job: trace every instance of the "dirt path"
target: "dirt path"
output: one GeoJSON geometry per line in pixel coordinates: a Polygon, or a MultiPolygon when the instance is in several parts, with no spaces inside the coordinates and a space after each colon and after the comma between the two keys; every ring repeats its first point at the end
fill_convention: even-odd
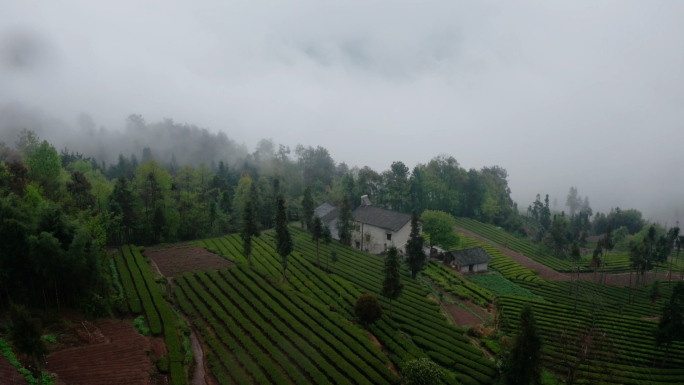
{"type": "Polygon", "coordinates": [[[205,378],[206,374],[203,357],[203,351],[194,331],[191,331],[190,338],[191,346],[196,363],[195,369],[193,375],[191,385],[207,385],[205,378]]]}
{"type": "Polygon", "coordinates": [[[538,271],[541,279],[548,280],[566,281],[570,279],[569,275],[562,273],[556,271],[519,253],[499,245],[485,238],[465,229],[458,227],[453,228],[458,232],[482,242],[486,243],[497,249],[505,255],[529,269],[538,271]]]}
{"type": "MultiPolygon", "coordinates": [[[[612,286],[630,286],[630,273],[607,273],[602,283],[612,286]]],[[[647,272],[645,273],[647,285],[652,283],[656,278],[664,282],[669,282],[669,272],[665,272],[659,271],[657,275],[653,272],[647,272]]],[[[601,282],[601,273],[599,272],[595,274],[592,272],[580,273],[580,280],[592,282],[601,282]]],[[[677,273],[673,272],[671,279],[674,283],[681,280],[678,271],[677,273]]],[[[636,273],[631,273],[631,284],[635,286],[636,273]]],[[[574,279],[576,275],[569,273],[565,273],[569,279],[574,279]]]]}

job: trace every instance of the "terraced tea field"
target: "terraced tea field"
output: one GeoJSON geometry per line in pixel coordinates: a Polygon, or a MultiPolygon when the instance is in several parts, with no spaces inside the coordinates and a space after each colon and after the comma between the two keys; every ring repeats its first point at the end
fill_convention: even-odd
{"type": "Polygon", "coordinates": [[[179,333],[179,325],[175,314],[163,295],[160,285],[156,282],[151,268],[142,255],[138,247],[131,245],[124,245],[121,249],[121,253],[117,253],[114,258],[127,301],[124,305],[122,310],[129,310],[134,314],[144,314],[149,324],[150,333],[155,336],[163,335],[168,352],[169,372],[173,385],[186,384],[186,377],[184,363],[184,354],[179,333]]]}

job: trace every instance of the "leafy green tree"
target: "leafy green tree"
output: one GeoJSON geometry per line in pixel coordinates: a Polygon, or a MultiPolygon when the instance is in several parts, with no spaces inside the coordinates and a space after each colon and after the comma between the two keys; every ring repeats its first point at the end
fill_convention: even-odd
{"type": "Polygon", "coordinates": [[[68,181],[66,185],[67,190],[71,196],[74,205],[76,209],[82,211],[92,207],[95,202],[95,198],[91,192],[92,186],[84,174],[78,171],[71,172],[71,181],[68,181]]]}
{"type": "Polygon", "coordinates": [[[390,306],[390,318],[392,318],[392,306],[393,300],[399,298],[403,289],[403,285],[401,282],[401,276],[400,265],[397,248],[395,246],[391,246],[388,250],[387,258],[385,258],[383,270],[384,275],[382,295],[389,300],[390,306]]]}
{"type": "Polygon", "coordinates": [[[137,216],[136,203],[133,191],[128,180],[124,176],[120,176],[116,181],[114,187],[109,203],[109,211],[116,216],[119,225],[118,228],[119,233],[117,239],[118,243],[130,243],[132,240],[132,235],[137,223],[137,216]]]}
{"type": "Polygon", "coordinates": [[[19,352],[27,355],[31,359],[34,369],[34,376],[40,378],[40,374],[42,370],[42,365],[44,358],[48,351],[42,339],[42,327],[39,318],[34,318],[24,306],[16,305],[12,305],[10,315],[12,324],[11,331],[11,339],[14,345],[19,352]]]}
{"type": "Polygon", "coordinates": [[[381,305],[376,296],[367,293],[360,296],[357,300],[354,307],[356,315],[362,325],[367,326],[380,319],[383,313],[381,305]]]}
{"type": "Polygon", "coordinates": [[[46,195],[53,199],[57,199],[59,192],[61,165],[61,160],[58,153],[53,146],[44,140],[29,156],[24,159],[29,169],[29,177],[37,181],[44,189],[46,195]]]}
{"type": "Polygon", "coordinates": [[[349,197],[345,197],[342,202],[340,209],[340,213],[338,219],[337,227],[339,239],[340,243],[344,245],[351,246],[352,236],[353,223],[353,219],[352,212],[350,204],[349,197]]]}
{"type": "Polygon", "coordinates": [[[316,243],[316,248],[317,264],[319,268],[321,268],[319,250],[319,242],[323,235],[323,226],[321,221],[319,217],[315,215],[311,229],[312,237],[312,241],[316,243]]]}
{"type": "Polygon", "coordinates": [[[423,269],[426,261],[426,256],[423,250],[424,240],[420,233],[420,226],[417,214],[414,211],[411,221],[411,231],[406,245],[407,259],[407,263],[413,279],[415,279],[419,271],[423,269]]]}
{"type": "Polygon", "coordinates": [[[441,367],[428,358],[420,358],[409,362],[402,372],[407,385],[435,385],[440,383],[444,375],[441,367]]]}
{"type": "Polygon", "coordinates": [[[302,204],[302,216],[301,218],[302,222],[302,226],[306,229],[311,230],[312,224],[312,219],[314,212],[314,202],[311,193],[310,187],[307,187],[304,191],[304,193],[301,204],[302,204]]]}
{"type": "Polygon", "coordinates": [[[256,213],[253,207],[252,200],[250,199],[245,203],[242,221],[240,235],[243,241],[243,249],[244,253],[247,257],[250,268],[254,266],[251,258],[252,250],[252,237],[258,237],[260,234],[256,213]]]}
{"type": "Polygon", "coordinates": [[[421,217],[423,221],[423,232],[427,237],[428,242],[432,246],[438,246],[443,249],[448,251],[459,245],[460,240],[454,229],[455,223],[455,219],[449,214],[445,212],[434,210],[425,210],[421,217]]]}
{"type": "Polygon", "coordinates": [[[285,201],[282,196],[277,199],[276,208],[276,249],[282,259],[281,263],[282,265],[282,282],[286,282],[286,274],[288,262],[288,257],[294,249],[294,246],[288,228],[288,222],[285,209],[285,201]]]}
{"type": "Polygon", "coordinates": [[[656,346],[665,348],[664,352],[663,363],[667,360],[669,349],[674,341],[684,341],[684,282],[678,282],[674,287],[668,303],[663,307],[662,312],[657,329],[655,331],[655,338],[656,346]]]}
{"type": "Polygon", "coordinates": [[[541,384],[541,355],[542,341],[531,306],[527,303],[522,309],[520,316],[519,330],[507,359],[503,366],[506,384],[511,385],[518,385],[541,384]]]}

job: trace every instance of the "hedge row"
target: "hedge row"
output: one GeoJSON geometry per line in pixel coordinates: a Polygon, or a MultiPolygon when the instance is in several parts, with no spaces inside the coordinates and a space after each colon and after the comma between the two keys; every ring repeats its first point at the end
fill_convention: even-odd
{"type": "Polygon", "coordinates": [[[128,305],[129,308],[133,314],[138,314],[142,313],[142,306],[134,285],[131,274],[121,253],[117,252],[114,257],[124,290],[128,305]]]}
{"type": "Polygon", "coordinates": [[[384,362],[370,354],[364,349],[356,349],[352,351],[350,347],[357,345],[347,334],[323,317],[314,319],[309,315],[313,312],[308,306],[296,296],[287,297],[269,285],[254,273],[246,270],[233,269],[223,272],[223,276],[234,284],[245,285],[238,291],[244,295],[250,295],[252,304],[259,298],[287,324],[292,325],[302,325],[301,330],[294,329],[301,337],[311,341],[320,341],[315,345],[324,352],[328,350],[327,356],[340,370],[344,371],[349,375],[360,373],[353,376],[354,382],[389,383],[397,382],[397,378],[385,367],[384,362]]]}
{"type": "Polygon", "coordinates": [[[145,306],[145,299],[143,302],[150,325],[150,329],[153,334],[158,335],[163,331],[165,341],[168,353],[170,373],[171,380],[173,385],[181,385],[186,383],[186,379],[185,370],[183,364],[183,348],[179,334],[179,326],[176,316],[162,294],[160,287],[155,280],[154,275],[149,265],[140,253],[140,248],[130,245],[125,245],[123,249],[128,261],[134,260],[135,265],[129,264],[129,270],[135,279],[142,279],[142,286],[136,280],[136,287],[144,287],[146,290],[153,304],[153,308],[150,309],[149,305],[145,306]],[[157,319],[152,319],[148,310],[153,310],[153,314],[157,319]]]}
{"type": "Polygon", "coordinates": [[[122,248],[124,257],[135,286],[150,327],[150,330],[153,335],[160,335],[162,332],[162,326],[160,318],[149,290],[145,283],[145,280],[139,268],[131,251],[132,248],[128,245],[124,245],[122,248]]]}
{"type": "MultiPolygon", "coordinates": [[[[203,339],[211,349],[204,352],[211,372],[220,384],[224,385],[236,383],[241,384],[245,384],[250,382],[247,375],[237,362],[236,358],[227,347],[222,346],[220,342],[206,328],[198,311],[203,311],[201,310],[196,311],[194,306],[191,304],[181,286],[185,286],[187,291],[187,284],[182,276],[174,278],[180,285],[175,288],[174,292],[178,304],[183,312],[189,316],[195,327],[200,333],[203,339]]],[[[196,298],[192,292],[192,297],[196,298]]]]}

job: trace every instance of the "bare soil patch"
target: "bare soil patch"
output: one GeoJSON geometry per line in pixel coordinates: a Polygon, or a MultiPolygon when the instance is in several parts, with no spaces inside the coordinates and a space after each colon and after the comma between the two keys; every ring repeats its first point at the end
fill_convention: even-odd
{"type": "Polygon", "coordinates": [[[482,324],[482,320],[467,310],[455,304],[444,302],[444,306],[454,320],[455,324],[461,327],[467,327],[478,324],[482,324]]]}
{"type": "Polygon", "coordinates": [[[0,380],[2,384],[15,385],[28,385],[28,383],[24,377],[19,373],[15,367],[10,364],[10,363],[4,356],[0,355],[0,380]]]}
{"type": "MultiPolygon", "coordinates": [[[[602,280],[600,271],[595,274],[592,272],[584,272],[580,274],[580,280],[601,283],[612,286],[630,286],[630,273],[607,273],[602,280]]],[[[670,280],[669,272],[660,270],[656,276],[656,272],[646,272],[644,275],[646,280],[646,284],[650,284],[656,279],[666,282],[670,280]]],[[[673,272],[671,278],[673,282],[682,280],[679,272],[673,272]]],[[[636,273],[631,273],[631,283],[634,287],[636,279],[636,273]]],[[[577,274],[565,273],[566,276],[570,279],[574,279],[577,274]]]]}
{"type": "MultiPolygon", "coordinates": [[[[148,352],[153,350],[153,345],[150,339],[138,333],[134,327],[129,323],[110,320],[101,320],[95,323],[83,324],[82,330],[78,330],[79,345],[61,349],[50,354],[47,358],[46,370],[57,373],[61,381],[70,384],[84,384],[92,385],[119,384],[144,385],[153,383],[154,379],[149,374],[156,372],[148,352]]],[[[161,383],[167,383],[164,378],[160,377],[161,383]]]]}
{"type": "Polygon", "coordinates": [[[175,245],[149,247],[145,249],[144,254],[151,258],[164,276],[171,277],[185,272],[189,272],[197,270],[218,269],[225,268],[234,264],[222,257],[212,253],[203,248],[189,244],[173,244],[175,245]]]}
{"type": "Polygon", "coordinates": [[[455,231],[464,234],[469,237],[476,239],[479,241],[489,244],[497,249],[505,255],[529,269],[538,271],[541,279],[548,280],[558,280],[560,281],[571,280],[566,274],[560,273],[552,269],[521,254],[492,242],[492,241],[460,227],[455,227],[455,231]]]}

